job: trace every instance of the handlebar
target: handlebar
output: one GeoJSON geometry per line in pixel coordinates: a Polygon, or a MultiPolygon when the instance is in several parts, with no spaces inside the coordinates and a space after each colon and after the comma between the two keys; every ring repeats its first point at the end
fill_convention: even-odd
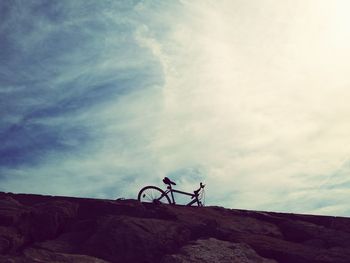
{"type": "Polygon", "coordinates": [[[205,187],[205,183],[204,185],[201,181],[200,183],[200,187],[196,190],[193,192],[197,195],[201,189],[205,187]]]}

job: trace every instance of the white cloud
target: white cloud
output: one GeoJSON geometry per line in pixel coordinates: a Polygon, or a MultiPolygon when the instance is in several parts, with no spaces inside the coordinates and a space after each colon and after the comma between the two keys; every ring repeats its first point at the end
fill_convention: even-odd
{"type": "MultiPolygon", "coordinates": [[[[345,121],[350,109],[347,102],[350,95],[346,87],[350,84],[346,77],[347,61],[340,58],[349,54],[347,49],[338,50],[335,46],[327,44],[334,34],[333,24],[336,13],[328,13],[329,9],[339,9],[335,5],[324,2],[314,5],[313,1],[277,4],[267,1],[252,4],[229,1],[222,3],[202,2],[184,2],[186,14],[173,21],[173,31],[168,38],[159,41],[152,39],[154,53],[163,63],[167,81],[164,90],[164,110],[157,139],[154,143],[165,171],[180,166],[204,166],[207,173],[208,189],[212,186],[212,199],[215,204],[217,189],[228,194],[232,191],[238,191],[234,198],[247,208],[273,209],[275,199],[280,199],[284,192],[293,193],[304,187],[304,176],[315,176],[314,181],[308,181],[308,187],[317,188],[321,181],[335,171],[350,151],[350,142],[347,135],[350,127],[345,121]]],[[[235,200],[220,200],[222,204],[234,206],[235,200]]],[[[344,27],[339,34],[349,34],[348,29],[344,27]]],[[[327,195],[320,199],[327,203],[327,195]]]]}

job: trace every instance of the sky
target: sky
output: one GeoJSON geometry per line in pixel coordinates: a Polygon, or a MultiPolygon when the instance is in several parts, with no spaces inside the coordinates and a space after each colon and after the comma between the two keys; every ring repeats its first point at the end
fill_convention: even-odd
{"type": "Polygon", "coordinates": [[[349,76],[350,52],[350,3],[345,0],[219,0],[138,0],[102,1],[79,0],[46,1],[36,0],[1,0],[0,8],[0,191],[101,198],[136,198],[139,190],[146,185],[164,186],[161,180],[166,175],[177,183],[178,189],[189,191],[196,189],[201,181],[206,184],[206,204],[242,209],[350,216],[350,136],[350,80],[349,76]]]}

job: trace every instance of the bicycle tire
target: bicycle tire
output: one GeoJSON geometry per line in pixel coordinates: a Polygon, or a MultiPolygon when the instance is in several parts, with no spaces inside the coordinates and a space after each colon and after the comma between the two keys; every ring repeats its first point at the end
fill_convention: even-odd
{"type": "Polygon", "coordinates": [[[146,186],[139,191],[138,196],[138,201],[143,202],[152,203],[156,203],[171,204],[170,198],[168,196],[163,190],[157,187],[153,186],[146,186]]]}

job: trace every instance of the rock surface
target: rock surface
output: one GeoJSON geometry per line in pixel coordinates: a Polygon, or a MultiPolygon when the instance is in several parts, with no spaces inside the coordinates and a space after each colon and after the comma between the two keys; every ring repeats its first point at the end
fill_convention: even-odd
{"type": "Polygon", "coordinates": [[[210,238],[208,239],[202,239],[198,240],[191,244],[189,244],[180,249],[178,253],[174,255],[167,255],[162,259],[162,263],[194,263],[198,262],[207,263],[211,263],[215,262],[222,263],[230,263],[234,262],[245,263],[253,263],[257,262],[262,263],[276,263],[276,261],[271,259],[267,259],[260,256],[249,246],[243,243],[235,243],[214,239],[216,238],[210,238]]]}
{"type": "Polygon", "coordinates": [[[31,262],[121,262],[129,263],[136,262],[145,263],[149,262],[172,263],[218,262],[267,263],[322,263],[333,262],[346,263],[350,262],[350,218],[265,212],[225,209],[221,207],[190,207],[166,205],[143,204],[133,200],[123,200],[119,201],[6,193],[0,193],[0,262],[26,263],[31,262]]]}

